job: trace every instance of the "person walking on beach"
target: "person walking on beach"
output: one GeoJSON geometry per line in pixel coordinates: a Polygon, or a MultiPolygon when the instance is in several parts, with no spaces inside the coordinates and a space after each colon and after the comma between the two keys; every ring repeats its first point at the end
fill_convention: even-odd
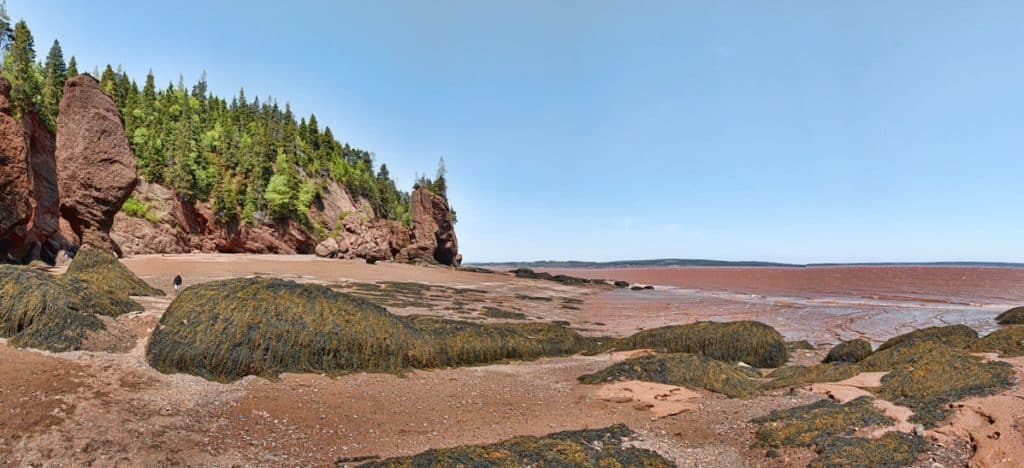
{"type": "Polygon", "coordinates": [[[180,274],[177,274],[173,280],[173,286],[176,293],[178,292],[182,284],[182,278],[180,274]]]}

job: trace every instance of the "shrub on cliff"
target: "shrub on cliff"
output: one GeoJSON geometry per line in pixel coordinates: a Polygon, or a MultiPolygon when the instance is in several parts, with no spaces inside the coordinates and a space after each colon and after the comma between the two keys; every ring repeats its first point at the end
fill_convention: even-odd
{"type": "Polygon", "coordinates": [[[511,359],[531,359],[543,356],[575,354],[589,346],[590,340],[565,327],[546,323],[504,324],[481,324],[419,316],[395,316],[376,304],[318,285],[305,285],[277,279],[243,278],[204,283],[184,290],[170,306],[153,333],[147,352],[150,365],[163,372],[187,372],[213,380],[228,381],[250,375],[273,377],[282,372],[319,372],[335,375],[358,371],[381,372],[399,372],[411,368],[430,368],[479,364],[511,359]]]}
{"type": "Polygon", "coordinates": [[[995,317],[998,324],[1005,325],[1019,325],[1024,324],[1024,306],[1020,307],[1016,307],[1008,310],[995,317]]]}
{"type": "Polygon", "coordinates": [[[629,359],[613,365],[599,372],[578,377],[581,382],[587,384],[594,384],[619,380],[640,380],[697,389],[704,389],[736,398],[749,398],[758,395],[762,388],[762,380],[760,374],[751,369],[692,354],[661,354],[641,356],[629,359]]]}
{"type": "Polygon", "coordinates": [[[94,289],[87,283],[73,277],[52,275],[20,266],[0,265],[0,337],[9,338],[11,344],[20,347],[29,347],[58,352],[80,349],[90,333],[97,332],[106,328],[98,316],[113,317],[143,308],[126,296],[119,296],[94,289]]]}
{"type": "Polygon", "coordinates": [[[750,365],[763,368],[773,368],[781,366],[788,358],[788,351],[782,335],[775,329],[762,323],[753,321],[736,321],[732,322],[699,322],[690,324],[661,327],[643,331],[616,341],[612,347],[618,350],[651,349],[657,352],[670,353],[693,353],[728,362],[743,362],[750,365]]]}
{"type": "Polygon", "coordinates": [[[871,343],[863,339],[853,339],[855,340],[846,341],[838,344],[831,349],[823,361],[825,363],[840,362],[855,363],[865,358],[872,353],[871,343]]]}
{"type": "Polygon", "coordinates": [[[618,424],[608,428],[558,432],[541,437],[521,436],[493,444],[481,445],[467,445],[450,448],[434,449],[415,455],[365,463],[362,467],[419,467],[436,466],[481,467],[485,466],[614,467],[672,467],[673,463],[651,450],[629,446],[626,442],[636,434],[624,425],[618,424]]]}
{"type": "Polygon", "coordinates": [[[138,277],[127,268],[111,253],[86,245],[81,248],[71,263],[67,271],[67,276],[81,280],[88,283],[95,288],[109,293],[136,296],[165,296],[163,291],[152,287],[138,277]]]}

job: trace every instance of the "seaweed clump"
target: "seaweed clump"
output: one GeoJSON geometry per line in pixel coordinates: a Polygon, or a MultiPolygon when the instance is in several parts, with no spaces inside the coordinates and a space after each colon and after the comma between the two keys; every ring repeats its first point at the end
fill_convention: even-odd
{"type": "Polygon", "coordinates": [[[106,328],[100,316],[114,317],[143,308],[126,296],[96,290],[89,284],[69,275],[52,275],[21,266],[0,265],[0,337],[9,338],[12,345],[20,347],[29,347],[59,352],[81,349],[89,334],[106,328]]]}
{"type": "Polygon", "coordinates": [[[837,363],[825,363],[812,366],[789,366],[781,367],[773,371],[769,376],[772,380],[766,384],[768,388],[782,388],[822,382],[836,382],[854,377],[862,371],[859,367],[849,363],[839,362],[837,363]]]}
{"type": "Polygon", "coordinates": [[[619,424],[605,428],[558,432],[541,437],[521,436],[489,445],[467,445],[450,448],[432,449],[416,455],[369,462],[360,466],[367,467],[473,466],[581,466],[604,467],[632,466],[653,468],[674,466],[674,464],[654,451],[630,446],[628,443],[636,434],[624,425],[619,424]]]}
{"type": "Polygon", "coordinates": [[[538,272],[528,268],[519,268],[509,271],[519,278],[535,279],[552,281],[567,285],[599,284],[604,285],[608,284],[607,280],[599,279],[594,279],[575,277],[561,274],[555,275],[545,272],[538,272]]]}
{"type": "Polygon", "coordinates": [[[695,389],[704,389],[736,398],[751,398],[761,392],[762,380],[759,373],[751,369],[692,354],[661,354],[640,356],[617,363],[599,372],[578,377],[581,383],[594,384],[619,380],[640,380],[679,386],[695,389]]]}
{"type": "Polygon", "coordinates": [[[998,330],[987,335],[978,340],[974,347],[974,351],[985,352],[998,352],[1003,357],[1015,357],[1024,356],[1024,327],[1019,327],[1015,326],[998,330]]]}
{"type": "Polygon", "coordinates": [[[965,325],[950,325],[948,326],[936,326],[920,329],[889,339],[880,346],[877,351],[882,351],[887,349],[914,345],[925,342],[941,344],[956,349],[967,349],[979,338],[976,331],[965,325]]]}
{"type": "Polygon", "coordinates": [[[147,349],[148,362],[160,372],[187,372],[213,380],[230,381],[250,374],[272,378],[283,372],[314,372],[335,375],[358,371],[399,373],[410,368],[432,368],[489,363],[509,359],[532,359],[544,356],[573,354],[594,345],[574,331],[551,323],[516,323],[482,324],[420,316],[397,316],[368,301],[321,286],[267,278],[244,278],[210,282],[188,288],[173,301],[153,333],[147,349]]]}
{"type": "Polygon", "coordinates": [[[86,245],[79,250],[67,270],[67,276],[76,278],[86,282],[96,289],[105,292],[122,294],[132,296],[166,296],[165,292],[151,286],[139,278],[127,268],[111,253],[86,245]]]}
{"type": "Polygon", "coordinates": [[[809,468],[817,468],[853,466],[895,468],[912,465],[920,454],[924,453],[929,447],[928,443],[922,436],[895,431],[887,433],[876,439],[854,438],[837,438],[829,440],[816,448],[818,457],[809,463],[809,468]]]}
{"type": "Polygon", "coordinates": [[[996,317],[997,323],[1001,325],[1019,325],[1024,324],[1024,306],[1023,306],[1010,309],[1002,313],[996,317]]]}
{"type": "Polygon", "coordinates": [[[513,312],[490,306],[485,306],[483,311],[479,314],[485,317],[498,319],[527,320],[527,315],[520,312],[513,312]]]}
{"type": "Polygon", "coordinates": [[[755,434],[759,446],[776,448],[787,447],[808,447],[825,443],[834,438],[852,435],[856,428],[874,425],[887,425],[894,422],[873,405],[873,398],[864,396],[843,404],[827,399],[790,409],[774,411],[765,416],[751,420],[761,426],[755,434]]]}
{"type": "Polygon", "coordinates": [[[846,341],[838,344],[831,349],[823,361],[825,363],[840,362],[855,363],[861,361],[872,353],[871,343],[863,339],[853,339],[855,340],[846,341]]]}
{"type": "Polygon", "coordinates": [[[705,321],[690,324],[661,327],[639,332],[630,336],[616,341],[612,348],[619,350],[652,349],[657,352],[670,353],[693,353],[728,362],[741,362],[760,368],[775,368],[781,366],[788,358],[787,346],[781,334],[773,328],[765,324],[753,321],[714,322],[705,321]]]}
{"type": "Polygon", "coordinates": [[[882,386],[876,391],[879,396],[896,404],[908,407],[915,412],[909,420],[933,428],[950,413],[948,404],[968,397],[989,395],[1012,385],[1015,374],[1011,365],[1001,362],[984,362],[979,358],[971,355],[965,350],[954,348],[935,341],[919,340],[913,343],[895,346],[876,352],[858,364],[866,371],[890,371],[881,380],[882,386]]]}

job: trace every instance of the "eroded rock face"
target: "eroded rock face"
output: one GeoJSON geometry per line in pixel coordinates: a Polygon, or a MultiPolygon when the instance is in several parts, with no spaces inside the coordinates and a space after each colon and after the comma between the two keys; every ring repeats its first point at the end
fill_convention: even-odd
{"type": "Polygon", "coordinates": [[[89,75],[81,75],[67,80],[57,119],[56,160],[61,204],[61,212],[82,244],[87,244],[120,254],[120,249],[110,238],[109,233],[116,214],[137,185],[136,160],[130,148],[114,101],[101,90],[97,81],[89,75]]]}
{"type": "Polygon", "coordinates": [[[452,266],[458,266],[461,261],[461,257],[458,252],[458,244],[453,223],[451,210],[447,202],[441,197],[423,188],[419,188],[412,194],[412,209],[413,229],[411,235],[411,245],[402,251],[399,257],[401,261],[436,263],[452,266]]]}
{"type": "Polygon", "coordinates": [[[11,107],[9,101],[10,83],[0,76],[0,261],[23,243],[27,233],[27,225],[31,217],[30,193],[31,187],[29,178],[27,158],[28,144],[20,124],[11,116],[11,107]]]}
{"type": "Polygon", "coordinates": [[[60,201],[55,152],[56,145],[54,137],[41,117],[35,112],[27,112],[22,119],[22,124],[28,143],[28,164],[30,180],[32,185],[30,203],[32,207],[32,217],[26,242],[31,250],[31,258],[44,260],[52,264],[60,250],[66,247],[65,242],[58,234],[60,225],[60,201]]]}

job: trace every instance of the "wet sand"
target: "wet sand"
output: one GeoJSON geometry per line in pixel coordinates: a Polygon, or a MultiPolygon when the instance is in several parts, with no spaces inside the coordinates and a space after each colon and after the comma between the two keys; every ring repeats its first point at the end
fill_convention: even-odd
{"type": "MultiPolygon", "coordinates": [[[[779,390],[751,400],[730,399],[708,392],[639,385],[632,389],[635,399],[614,393],[623,389],[578,384],[576,378],[625,358],[628,354],[562,357],[475,367],[410,372],[403,376],[358,373],[333,379],[322,376],[286,374],[277,382],[251,377],[226,385],[187,375],[165,375],[148,368],[143,355],[147,338],[173,297],[140,299],[147,311],[117,318],[118,325],[133,337],[128,353],[78,351],[58,354],[13,348],[0,342],[0,464],[98,466],[180,465],[329,466],[339,457],[409,455],[430,448],[493,442],[511,437],[624,423],[640,433],[639,445],[657,450],[681,466],[801,466],[815,456],[811,450],[785,450],[779,458],[766,458],[766,450],[754,446],[752,418],[826,397],[822,389],[779,390]]],[[[863,334],[876,341],[899,332],[888,327],[908,327],[934,320],[992,320],[997,302],[1015,293],[1006,290],[978,303],[977,312],[963,314],[963,307],[920,300],[874,299],[851,295],[839,298],[785,289],[779,294],[678,285],[645,291],[569,286],[553,282],[437,268],[315,259],[307,256],[185,255],[131,257],[123,262],[147,282],[169,291],[171,279],[180,272],[188,285],[220,278],[260,275],[327,284],[343,289],[357,282],[413,281],[464,289],[441,289],[428,305],[390,309],[396,313],[423,313],[494,321],[459,309],[454,304],[465,297],[528,314],[528,320],[565,320],[583,333],[625,335],[640,328],[712,318],[755,318],[777,325],[790,338],[832,343],[842,334],[863,334]]],[[[964,402],[953,427],[940,428],[947,437],[920,464],[964,465],[970,456],[972,439],[1003,430],[1005,440],[1020,440],[1019,405],[1009,417],[981,419],[997,400],[1017,404],[1019,386],[1007,394],[964,402]]],[[[991,441],[978,445],[985,466],[1008,466],[1019,454],[991,441]]],[[[794,362],[808,364],[821,360],[827,348],[795,352],[794,362]]],[[[847,390],[866,384],[863,380],[845,384],[847,390]]],[[[1020,375],[1024,362],[1015,362],[1020,375]]]]}

